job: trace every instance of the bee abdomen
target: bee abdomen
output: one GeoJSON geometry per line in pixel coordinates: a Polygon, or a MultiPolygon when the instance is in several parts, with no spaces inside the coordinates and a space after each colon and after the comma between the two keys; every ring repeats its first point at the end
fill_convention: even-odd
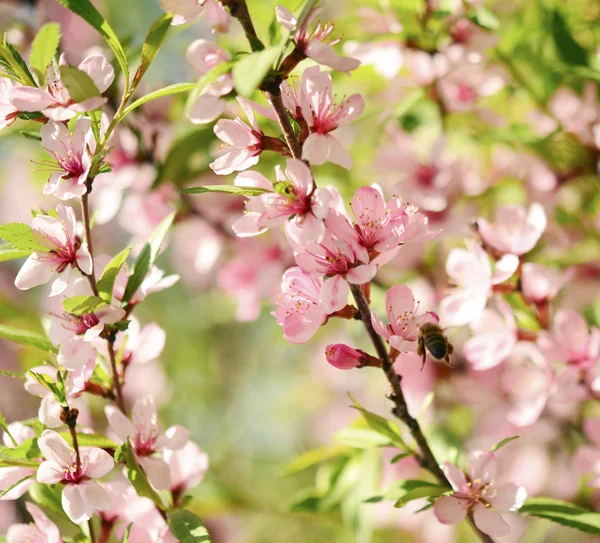
{"type": "Polygon", "coordinates": [[[447,356],[448,352],[448,344],[446,338],[441,334],[433,334],[435,335],[430,335],[424,338],[425,345],[430,354],[435,358],[439,360],[443,359],[447,356]]]}

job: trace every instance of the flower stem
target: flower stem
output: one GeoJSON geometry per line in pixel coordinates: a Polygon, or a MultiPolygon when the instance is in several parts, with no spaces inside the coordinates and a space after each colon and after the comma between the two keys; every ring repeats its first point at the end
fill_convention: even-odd
{"type": "MultiPolygon", "coordinates": [[[[89,212],[89,200],[88,202],[89,189],[81,198],[81,204],[82,216],[85,234],[85,239],[91,259],[91,271],[89,275],[85,274],[86,277],[95,296],[99,295],[95,277],[94,256],[91,234],[91,224],[89,212]]],[[[91,186],[91,178],[88,182],[88,186],[91,186]]]]}
{"type": "Polygon", "coordinates": [[[280,125],[289,148],[292,153],[293,158],[301,160],[302,156],[302,148],[290,121],[287,110],[284,106],[279,85],[278,85],[265,92],[267,97],[271,103],[276,113],[280,125]]]}
{"type": "Polygon", "coordinates": [[[110,339],[106,339],[107,343],[110,362],[112,376],[115,395],[115,400],[118,407],[122,413],[127,414],[126,411],[121,384],[116,362],[116,358],[114,350],[114,342],[110,339]]]}
{"type": "Polygon", "coordinates": [[[90,518],[88,521],[88,523],[90,538],[91,543],[96,543],[96,539],[94,527],[93,522],[94,521],[90,518]]]}

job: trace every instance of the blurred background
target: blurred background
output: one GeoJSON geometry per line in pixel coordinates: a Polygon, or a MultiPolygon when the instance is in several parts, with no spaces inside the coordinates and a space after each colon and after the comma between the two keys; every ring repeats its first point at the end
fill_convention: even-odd
{"type": "MultiPolygon", "coordinates": [[[[233,183],[233,177],[217,178],[208,167],[218,147],[211,126],[194,126],[184,118],[185,97],[177,96],[145,104],[116,134],[109,160],[114,171],[98,177],[91,198],[96,224],[93,233],[96,254],[115,254],[132,241],[138,248],[164,216],[177,209],[177,222],[158,266],[182,277],[174,287],[150,296],[135,313],[142,326],[154,322],[166,331],[166,345],[155,361],[131,366],[125,393],[130,400],[147,392],[158,397],[166,425],[183,424],[210,458],[210,466],[189,507],[205,519],[216,543],[366,543],[472,541],[468,527],[442,527],[429,511],[413,515],[416,506],[394,511],[391,505],[363,503],[389,481],[419,476],[410,459],[389,465],[394,452],[374,447],[351,448],[335,433],[352,424],[359,425],[348,391],[371,411],[389,416],[386,384],[377,371],[343,372],[326,365],[325,345],[342,342],[370,350],[358,323],[333,320],[308,343],[298,346],[287,343],[271,314],[282,273],[294,260],[278,232],[247,240],[234,239],[230,226],[243,211],[243,200],[225,195],[180,198],[178,189],[189,185],[233,183]],[[305,457],[289,467],[296,457],[319,446],[321,465],[305,457]]],[[[597,170],[600,121],[597,96],[600,2],[587,0],[462,2],[458,0],[326,0],[320,21],[335,21],[334,35],[343,36],[343,51],[364,61],[352,75],[334,74],[337,99],[360,91],[367,103],[363,116],[340,133],[356,164],[350,172],[330,164],[317,168],[318,184],[337,186],[347,203],[356,188],[373,182],[417,205],[444,234],[435,242],[404,247],[398,257],[379,274],[373,289],[374,306],[381,311],[386,288],[401,281],[411,285],[424,307],[434,311],[449,287],[443,264],[449,250],[472,236],[471,221],[479,216],[490,217],[501,204],[542,202],[551,220],[544,239],[531,259],[560,270],[573,268],[574,278],[560,295],[559,306],[580,309],[591,325],[600,326],[600,191],[597,170]]],[[[595,507],[600,503],[594,491],[582,490],[570,467],[570,456],[582,439],[576,423],[584,413],[559,404],[525,428],[507,422],[511,396],[498,385],[502,369],[472,372],[460,350],[469,333],[466,327],[449,331],[456,349],[454,370],[436,364],[399,368],[415,416],[426,404],[423,419],[438,439],[433,443],[441,456],[458,448],[489,447],[506,436],[522,435],[501,458],[505,469],[532,494],[544,494],[595,507]]],[[[40,144],[21,135],[22,124],[0,132],[0,222],[29,222],[32,210],[48,209],[56,200],[41,196],[47,174],[31,163],[45,158],[40,144]]],[[[37,28],[51,20],[62,24],[61,48],[70,64],[77,65],[90,51],[108,53],[99,35],[53,0],[24,2],[0,0],[0,29],[25,58],[37,28]]],[[[199,77],[185,59],[186,47],[197,38],[213,39],[210,30],[202,23],[172,29],[139,93],[199,77]]],[[[12,284],[20,262],[0,264],[0,323],[40,330],[48,313],[56,309],[43,289],[20,293],[12,284]]],[[[162,13],[157,0],[105,0],[95,2],[134,59],[152,22],[162,13]]],[[[508,541],[594,541],[541,520],[526,521],[515,516],[508,541]]],[[[35,417],[39,403],[7,377],[0,377],[0,409],[9,421],[35,417]]],[[[252,0],[248,2],[260,36],[276,42],[280,33],[273,11],[278,2],[296,10],[298,1],[252,0]]],[[[44,362],[38,352],[0,340],[0,368],[25,369],[44,362]]],[[[22,503],[0,502],[0,529],[23,514],[22,503]]],[[[231,33],[216,39],[230,50],[248,50],[236,22],[231,33]]],[[[264,153],[257,168],[271,179],[280,157],[264,153]]],[[[100,406],[92,402],[89,415],[102,425],[100,406]]],[[[109,111],[118,99],[118,82],[109,90],[109,111]]],[[[260,119],[266,133],[278,135],[276,124],[260,119]]],[[[522,307],[522,327],[536,326],[522,307]]],[[[234,100],[226,114],[239,114],[234,100]]]]}

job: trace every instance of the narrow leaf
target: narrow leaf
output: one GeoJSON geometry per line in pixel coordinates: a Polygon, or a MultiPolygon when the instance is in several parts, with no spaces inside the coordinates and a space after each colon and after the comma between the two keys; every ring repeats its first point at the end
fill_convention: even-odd
{"type": "Polygon", "coordinates": [[[101,94],[91,77],[85,72],[74,67],[68,66],[60,66],[60,72],[63,83],[68,90],[71,97],[75,102],[79,103],[89,99],[89,98],[101,96],[101,94]]]}
{"type": "Polygon", "coordinates": [[[504,439],[499,442],[493,447],[489,450],[492,452],[496,452],[497,451],[504,446],[513,441],[520,438],[520,435],[515,435],[517,436],[508,437],[504,439]]]}
{"type": "Polygon", "coordinates": [[[173,16],[168,14],[163,14],[156,20],[150,29],[143,45],[140,64],[133,79],[132,88],[135,89],[152,63],[163,43],[170,27],[173,16]]]}
{"type": "Polygon", "coordinates": [[[353,407],[361,412],[368,425],[374,430],[380,434],[388,438],[399,447],[404,450],[409,450],[409,448],[401,437],[399,427],[394,423],[376,414],[369,412],[363,407],[350,395],[349,395],[354,404],[353,407]]]}
{"type": "Polygon", "coordinates": [[[3,325],[0,325],[0,338],[8,340],[22,345],[34,347],[44,351],[57,352],[57,350],[48,339],[44,336],[35,332],[19,329],[3,325]]]}
{"type": "Polygon", "coordinates": [[[263,50],[246,55],[234,65],[232,72],[235,88],[238,93],[243,96],[250,96],[262,83],[273,67],[274,62],[279,54],[280,50],[279,46],[269,46],[263,50]]]}
{"type": "Polygon", "coordinates": [[[43,507],[48,509],[57,514],[62,518],[66,518],[61,501],[61,496],[63,485],[48,485],[36,483],[29,490],[29,495],[34,502],[43,507]]]}
{"type": "Polygon", "coordinates": [[[15,249],[7,244],[0,246],[0,262],[8,261],[26,257],[30,255],[32,251],[28,250],[15,249]]]}
{"type": "Polygon", "coordinates": [[[255,187],[248,187],[224,185],[209,185],[207,186],[202,186],[187,188],[179,191],[184,194],[195,194],[210,193],[212,192],[246,196],[257,196],[269,191],[266,189],[255,187]]]}
{"type": "Polygon", "coordinates": [[[190,111],[195,104],[200,95],[202,94],[207,86],[215,81],[222,75],[230,71],[234,64],[233,62],[221,62],[204,75],[196,84],[189,94],[186,102],[185,111],[188,116],[190,111]]]}
{"type": "Polygon", "coordinates": [[[555,9],[552,14],[551,25],[551,31],[557,53],[562,60],[568,65],[583,66],[588,66],[588,53],[573,37],[565,20],[559,10],[555,9]]]}
{"type": "Polygon", "coordinates": [[[211,541],[208,531],[199,517],[189,511],[183,510],[177,510],[169,514],[168,522],[170,530],[180,543],[210,543],[211,541]]]}
{"type": "Polygon", "coordinates": [[[63,307],[66,312],[77,315],[92,313],[100,307],[101,307],[107,304],[102,298],[95,296],[72,296],[74,297],[67,298],[63,300],[63,307]]]}
{"type": "Polygon", "coordinates": [[[583,508],[574,504],[550,498],[542,497],[535,497],[525,501],[524,505],[519,510],[519,514],[548,519],[553,522],[576,529],[583,532],[600,535],[600,514],[583,508]]]}
{"type": "Polygon", "coordinates": [[[196,87],[196,83],[177,83],[152,92],[143,96],[129,105],[129,106],[125,108],[119,117],[119,121],[121,120],[134,110],[146,103],[163,97],[191,91],[196,87]]]}
{"type": "Polygon", "coordinates": [[[131,247],[128,247],[115,256],[107,265],[99,279],[97,285],[100,296],[105,302],[110,303],[112,299],[112,293],[114,288],[114,284],[118,274],[125,262],[131,251],[131,247]]]}
{"type": "Polygon", "coordinates": [[[15,447],[18,446],[17,442],[16,441],[9,430],[7,421],[3,414],[3,413],[0,412],[0,426],[8,436],[12,442],[15,447]]]}
{"type": "Polygon", "coordinates": [[[1,499],[12,490],[26,481],[34,477],[34,473],[23,478],[7,488],[5,490],[0,493],[0,499],[1,499]]]}
{"type": "MultiPolygon", "coordinates": [[[[77,433],[78,442],[79,446],[83,446],[96,447],[104,449],[116,449],[120,446],[104,435],[99,434],[77,433]]],[[[68,443],[72,445],[72,440],[70,432],[66,431],[64,432],[58,432],[68,443]]]]}
{"type": "Polygon", "coordinates": [[[347,449],[343,447],[332,445],[334,446],[325,446],[313,449],[306,452],[297,457],[288,464],[284,469],[282,473],[283,476],[287,476],[295,474],[309,468],[326,461],[337,457],[344,453],[347,449]]]}
{"type": "Polygon", "coordinates": [[[29,86],[38,86],[26,63],[18,52],[10,43],[3,41],[0,45],[0,56],[5,60],[7,65],[19,80],[22,84],[29,86]]]}
{"type": "Polygon", "coordinates": [[[334,436],[335,442],[350,447],[360,449],[368,449],[391,446],[393,443],[390,438],[370,428],[346,428],[337,432],[334,436]]]}
{"type": "Polygon", "coordinates": [[[9,223],[0,226],[0,237],[12,245],[14,249],[33,252],[36,251],[49,252],[49,248],[42,245],[35,238],[34,233],[31,227],[22,223],[9,223]]]}
{"type": "Polygon", "coordinates": [[[58,23],[46,23],[37,33],[32,43],[31,52],[29,58],[29,64],[36,74],[41,85],[44,85],[46,71],[58,49],[61,37],[60,26],[58,23]]]}

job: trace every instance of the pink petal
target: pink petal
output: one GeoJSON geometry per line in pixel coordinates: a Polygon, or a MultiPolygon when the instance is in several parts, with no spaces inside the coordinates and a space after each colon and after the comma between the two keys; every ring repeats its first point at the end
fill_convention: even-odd
{"type": "Polygon", "coordinates": [[[510,254],[506,254],[496,262],[494,273],[492,279],[493,284],[499,284],[509,279],[516,271],[519,265],[519,259],[516,255],[510,254]]]}
{"type": "Polygon", "coordinates": [[[110,405],[105,407],[105,413],[111,429],[117,436],[121,442],[125,442],[129,438],[134,438],[136,433],[133,424],[119,409],[110,405]]]}
{"type": "Polygon", "coordinates": [[[140,464],[144,469],[149,480],[153,487],[158,490],[168,490],[170,487],[170,475],[169,468],[165,461],[156,457],[147,456],[143,457],[139,457],[138,460],[140,464]]]}
{"type": "Polygon", "coordinates": [[[174,425],[166,430],[163,436],[159,439],[160,443],[159,446],[157,441],[157,447],[164,447],[171,450],[176,450],[180,449],[189,441],[190,431],[182,426],[178,425],[174,425]]]}
{"type": "Polygon", "coordinates": [[[496,508],[503,511],[517,511],[522,505],[527,497],[527,493],[524,487],[522,487],[510,482],[495,487],[496,493],[494,497],[487,500],[496,508]]]}
{"type": "Polygon", "coordinates": [[[19,111],[30,112],[34,112],[41,111],[57,103],[53,96],[41,89],[35,87],[23,86],[19,86],[12,89],[10,95],[10,101],[19,111]]]}
{"type": "Polygon", "coordinates": [[[64,487],[62,495],[62,503],[63,509],[72,522],[79,524],[85,522],[90,519],[95,509],[90,505],[86,503],[81,493],[81,485],[76,485],[70,484],[64,487]]]}
{"type": "Polygon", "coordinates": [[[9,492],[6,492],[0,499],[3,500],[15,500],[21,497],[35,481],[36,472],[34,469],[18,467],[8,467],[4,468],[0,468],[0,492],[4,492],[11,487],[13,487],[9,492]],[[32,477],[16,486],[12,486],[28,476],[32,477]]]}
{"type": "Polygon", "coordinates": [[[494,453],[483,451],[475,451],[469,455],[469,472],[471,480],[480,479],[485,483],[489,482],[495,477],[497,470],[497,461],[494,453]]]}
{"type": "Polygon", "coordinates": [[[302,155],[302,159],[307,161],[312,164],[317,165],[322,165],[328,160],[330,153],[330,142],[328,136],[316,133],[312,133],[306,140],[303,145],[302,155]]]}
{"type": "Polygon", "coordinates": [[[33,524],[14,524],[8,527],[6,537],[7,543],[22,543],[27,542],[38,543],[40,535],[38,529],[33,524]]]}
{"type": "Polygon", "coordinates": [[[338,165],[346,169],[351,169],[353,165],[353,161],[351,157],[343,145],[338,139],[333,136],[329,134],[330,135],[324,136],[328,139],[329,147],[329,160],[333,163],[338,165]]]}
{"type": "Polygon", "coordinates": [[[290,182],[291,182],[301,195],[305,196],[312,190],[313,184],[313,177],[311,171],[305,163],[296,159],[288,159],[286,165],[285,173],[290,182]]]}
{"type": "Polygon", "coordinates": [[[98,308],[94,313],[97,316],[101,323],[108,324],[112,324],[117,322],[121,320],[126,314],[124,309],[112,305],[109,305],[98,308]]]}
{"type": "Polygon", "coordinates": [[[83,71],[89,75],[94,82],[100,93],[105,92],[113,82],[115,73],[112,66],[104,56],[99,54],[86,57],[79,65],[78,69],[83,71]]]}
{"type": "Polygon", "coordinates": [[[296,17],[287,9],[281,5],[277,5],[276,10],[276,17],[278,22],[285,28],[290,31],[294,30],[297,23],[296,17]]]}
{"type": "Polygon", "coordinates": [[[509,534],[510,530],[509,525],[505,522],[500,514],[492,509],[476,504],[474,511],[473,518],[476,525],[481,531],[493,537],[503,537],[509,534]]]}
{"type": "Polygon", "coordinates": [[[52,461],[43,461],[37,471],[37,482],[44,484],[56,484],[62,481],[64,476],[63,467],[56,462],[52,461]]]}
{"type": "Polygon", "coordinates": [[[584,431],[586,436],[590,441],[596,445],[600,445],[600,418],[589,418],[591,419],[586,419],[583,425],[584,431]]]}
{"type": "Polygon", "coordinates": [[[16,276],[15,281],[15,286],[21,290],[27,290],[48,282],[53,278],[55,271],[55,267],[52,263],[45,261],[40,261],[38,257],[37,253],[32,253],[27,259],[16,276]]]}
{"type": "Polygon", "coordinates": [[[212,122],[222,114],[227,104],[225,100],[222,100],[220,96],[216,96],[205,93],[205,94],[200,95],[187,114],[188,119],[195,124],[204,124],[212,122]]]}
{"type": "Polygon", "coordinates": [[[36,526],[44,535],[46,539],[46,543],[63,543],[58,528],[46,515],[39,507],[28,501],[25,505],[27,510],[34,520],[36,526]]]}
{"type": "Polygon", "coordinates": [[[243,214],[232,226],[232,228],[238,237],[249,237],[261,234],[267,231],[267,227],[263,228],[259,227],[259,220],[261,216],[261,213],[253,212],[243,214]]]}
{"type": "Polygon", "coordinates": [[[86,475],[92,478],[99,478],[109,473],[114,468],[114,461],[111,455],[102,449],[94,447],[81,447],[81,454],[86,456],[87,460],[87,468],[84,470],[86,475]]]}
{"type": "Polygon", "coordinates": [[[442,524],[455,524],[465,519],[467,514],[467,510],[465,506],[467,500],[462,500],[453,496],[442,496],[435,501],[434,508],[434,513],[438,521],[442,524]]]}
{"type": "Polygon", "coordinates": [[[323,282],[320,295],[320,303],[325,311],[328,313],[333,313],[344,308],[346,305],[348,300],[349,288],[347,283],[341,275],[337,275],[323,282]]]}
{"type": "Polygon", "coordinates": [[[467,483],[464,473],[460,470],[454,465],[446,461],[441,467],[446,476],[451,484],[453,489],[458,492],[462,490],[467,483]]]}
{"type": "Polygon", "coordinates": [[[358,284],[360,285],[369,283],[375,276],[377,272],[377,266],[372,264],[364,264],[349,270],[346,275],[349,282],[354,284],[358,284]]]}
{"type": "Polygon", "coordinates": [[[110,508],[112,504],[112,500],[104,488],[98,483],[91,481],[87,481],[80,484],[80,494],[85,502],[96,510],[105,510],[110,508]]]}
{"type": "Polygon", "coordinates": [[[38,440],[38,446],[43,455],[46,460],[52,461],[64,467],[70,467],[72,463],[73,450],[63,438],[57,433],[51,430],[45,430],[42,435],[38,440]]]}

